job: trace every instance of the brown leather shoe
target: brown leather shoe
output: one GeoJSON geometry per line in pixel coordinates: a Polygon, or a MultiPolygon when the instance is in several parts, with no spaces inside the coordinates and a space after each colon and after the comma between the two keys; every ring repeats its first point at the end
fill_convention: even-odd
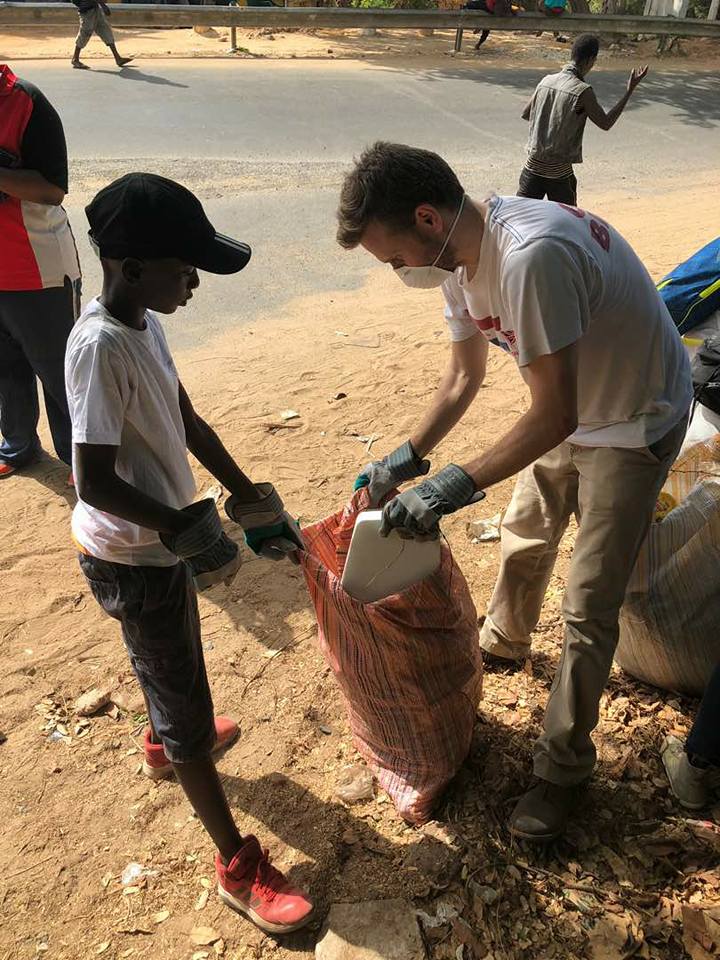
{"type": "Polygon", "coordinates": [[[565,786],[557,785],[544,780],[538,779],[535,785],[531,787],[517,803],[509,820],[510,833],[515,837],[535,842],[547,843],[561,835],[565,830],[570,813],[576,804],[581,789],[581,785],[565,786]]]}

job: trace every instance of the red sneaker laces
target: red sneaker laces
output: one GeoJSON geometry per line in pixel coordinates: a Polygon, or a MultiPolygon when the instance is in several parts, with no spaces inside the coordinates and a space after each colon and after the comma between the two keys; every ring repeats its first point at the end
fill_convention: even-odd
{"type": "Polygon", "coordinates": [[[270,857],[269,850],[265,848],[257,864],[257,884],[260,891],[268,902],[274,900],[285,881],[283,874],[272,865],[270,857]]]}

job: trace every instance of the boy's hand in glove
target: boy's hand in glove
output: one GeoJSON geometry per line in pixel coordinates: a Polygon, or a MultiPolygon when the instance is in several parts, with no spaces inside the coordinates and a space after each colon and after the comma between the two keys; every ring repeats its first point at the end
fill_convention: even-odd
{"type": "Polygon", "coordinates": [[[296,552],[304,547],[298,524],[285,510],[283,502],[273,485],[267,482],[254,485],[260,496],[258,500],[243,503],[234,495],[230,496],[225,503],[225,510],[230,519],[242,526],[248,546],[258,555],[269,559],[280,560],[287,557],[297,564],[296,552]]]}
{"type": "Polygon", "coordinates": [[[217,583],[225,580],[236,572],[241,563],[238,546],[226,536],[222,529],[215,501],[209,497],[185,507],[182,512],[194,519],[185,530],[178,534],[160,534],[160,539],[165,546],[189,566],[198,590],[203,590],[217,583]]]}

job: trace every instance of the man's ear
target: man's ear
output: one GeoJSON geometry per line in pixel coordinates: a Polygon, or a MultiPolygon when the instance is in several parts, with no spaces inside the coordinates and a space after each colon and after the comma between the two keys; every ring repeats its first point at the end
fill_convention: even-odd
{"type": "Polygon", "coordinates": [[[422,233],[427,233],[428,229],[434,232],[438,232],[443,230],[443,218],[437,209],[429,204],[422,204],[415,209],[415,227],[420,229],[422,233]]]}
{"type": "Polygon", "coordinates": [[[144,269],[144,265],[143,261],[133,258],[126,258],[122,261],[121,270],[123,278],[129,285],[137,285],[142,279],[144,269]]]}

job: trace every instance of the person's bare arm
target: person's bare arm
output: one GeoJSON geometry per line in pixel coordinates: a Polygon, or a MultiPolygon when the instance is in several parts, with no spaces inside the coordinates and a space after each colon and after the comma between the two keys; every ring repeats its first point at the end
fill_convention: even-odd
{"type": "Polygon", "coordinates": [[[512,476],[558,445],[574,432],[577,426],[577,347],[573,344],[555,353],[539,357],[523,368],[531,396],[531,406],[506,435],[488,450],[462,468],[473,480],[479,491],[512,476]]]}
{"type": "Polygon", "coordinates": [[[431,407],[421,424],[410,438],[414,451],[420,459],[426,457],[460,420],[477,394],[485,377],[488,348],[487,339],[479,332],[470,338],[452,343],[450,363],[437,390],[431,407]]]}
{"type": "Polygon", "coordinates": [[[625,94],[607,113],[599,103],[592,87],[585,91],[580,100],[580,106],[590,120],[601,129],[607,131],[611,129],[617,121],[625,108],[632,94],[638,85],[648,73],[649,68],[646,66],[642,68],[634,68],[629,77],[625,94]]]}
{"type": "Polygon", "coordinates": [[[198,460],[231,494],[235,494],[243,503],[260,499],[253,483],[242,471],[228,452],[215,432],[195,411],[189,397],[181,382],[179,388],[179,403],[185,429],[187,448],[198,460]]]}
{"type": "Polygon", "coordinates": [[[41,174],[34,170],[0,168],[0,192],[20,200],[25,201],[55,206],[61,205],[65,197],[65,191],[61,188],[50,182],[41,174]]]}
{"type": "Polygon", "coordinates": [[[113,445],[74,444],[75,481],[78,495],[82,501],[104,512],[160,533],[175,535],[182,532],[195,522],[194,518],[147,495],[120,478],[115,469],[118,447],[113,445]]]}

